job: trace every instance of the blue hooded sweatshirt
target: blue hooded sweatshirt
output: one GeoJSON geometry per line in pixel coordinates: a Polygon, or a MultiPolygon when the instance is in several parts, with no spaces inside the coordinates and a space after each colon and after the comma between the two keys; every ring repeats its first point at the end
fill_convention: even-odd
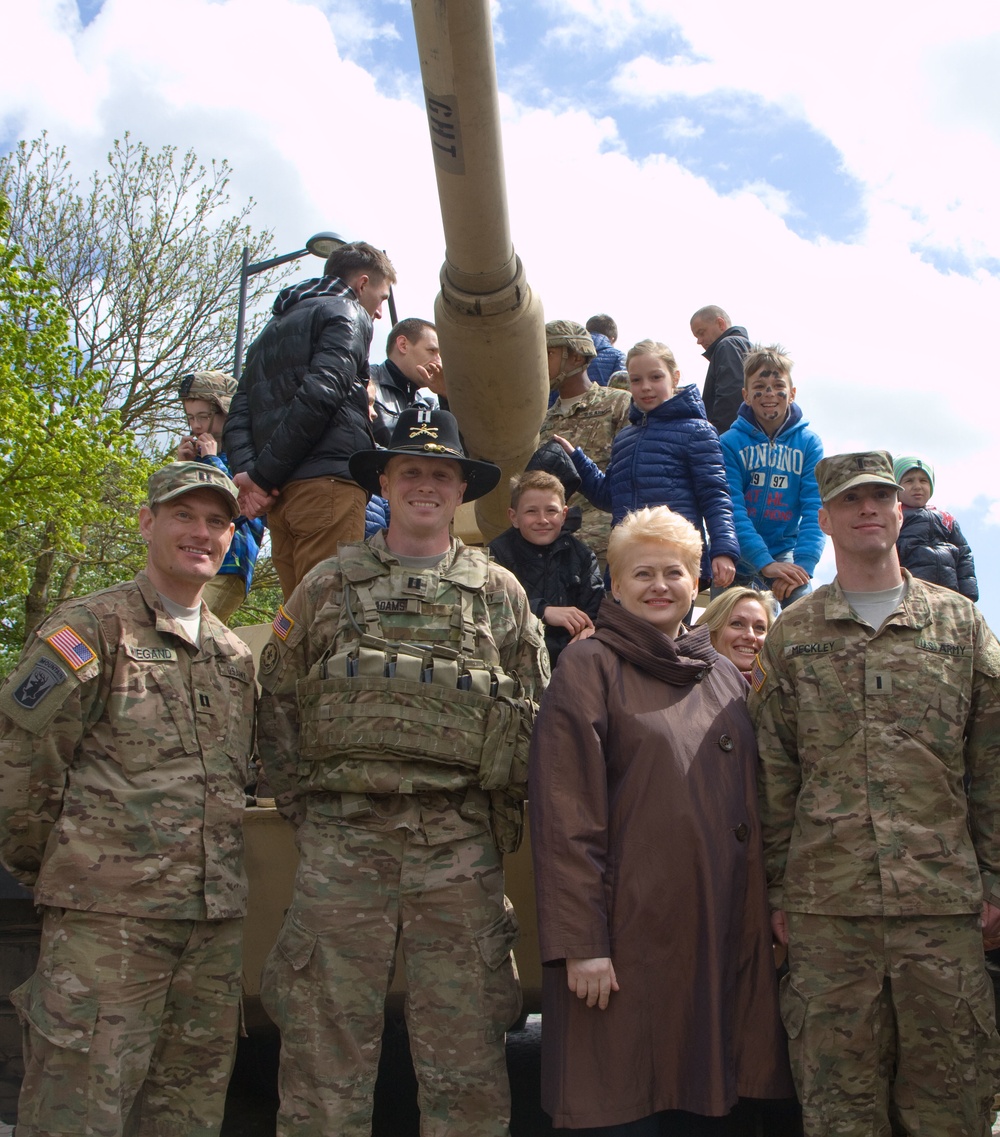
{"type": "Polygon", "coordinates": [[[814,466],[823,456],[821,439],[809,428],[798,404],[792,402],[787,417],[772,441],[758,425],[750,407],[744,402],[732,427],[722,435],[721,442],[742,558],[737,570],[745,574],[756,573],[783,554],[792,552],[792,561],[812,575],[826,543],[817,519],[821,503],[814,466]]]}

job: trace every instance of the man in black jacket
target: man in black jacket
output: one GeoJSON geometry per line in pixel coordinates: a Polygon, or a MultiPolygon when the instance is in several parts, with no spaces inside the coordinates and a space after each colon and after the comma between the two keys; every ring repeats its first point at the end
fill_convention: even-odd
{"type": "Polygon", "coordinates": [[[745,327],[733,325],[727,313],[718,306],[710,305],[698,310],[690,319],[691,330],[709,363],[704,385],[703,394],[707,417],[720,436],[734,424],[740,408],[744,383],[743,361],[751,347],[745,327]]]}
{"type": "Polygon", "coordinates": [[[438,401],[419,395],[420,388],[431,386],[441,371],[442,365],[436,330],[433,323],[418,317],[410,317],[395,323],[387,338],[385,363],[372,365],[370,379],[374,395],[374,413],[373,426],[378,443],[386,445],[401,411],[409,407],[421,405],[434,406],[438,401]]]}
{"type": "Polygon", "coordinates": [[[240,491],[240,508],[247,518],[268,514],[272,556],[285,600],[311,567],[337,552],[338,543],[363,539],[366,494],[350,477],[347,458],[358,450],[374,448],[369,422],[366,386],[374,319],[379,319],[396,272],[385,254],[364,241],[338,247],[326,261],[324,276],[282,290],[274,301],[272,318],[248,350],[246,364],[225,426],[224,445],[240,491]]]}

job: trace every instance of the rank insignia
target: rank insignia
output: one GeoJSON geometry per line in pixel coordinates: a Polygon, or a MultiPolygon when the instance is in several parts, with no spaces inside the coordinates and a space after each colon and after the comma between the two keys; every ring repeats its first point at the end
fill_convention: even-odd
{"type": "Polygon", "coordinates": [[[90,647],[67,625],[45,638],[47,643],[66,660],[75,671],[96,659],[96,655],[90,647]]]}

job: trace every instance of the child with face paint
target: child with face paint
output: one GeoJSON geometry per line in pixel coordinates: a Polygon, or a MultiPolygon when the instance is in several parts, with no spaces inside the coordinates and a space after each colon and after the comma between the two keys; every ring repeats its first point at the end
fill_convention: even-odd
{"type": "Polygon", "coordinates": [[[810,580],[822,552],[825,539],[818,525],[818,511],[821,505],[814,467],[823,456],[821,439],[809,429],[796,399],[791,377],[793,362],[778,344],[766,347],[754,346],[744,360],[743,402],[733,426],[720,437],[741,553],[734,583],[772,591],[783,607],[811,590],[810,580]]]}

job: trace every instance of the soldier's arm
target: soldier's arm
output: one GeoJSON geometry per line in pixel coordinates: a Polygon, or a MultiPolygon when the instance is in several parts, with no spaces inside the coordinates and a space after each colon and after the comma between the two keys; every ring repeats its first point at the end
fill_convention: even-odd
{"type": "Polygon", "coordinates": [[[984,899],[1000,907],[1000,646],[981,616],[977,611],[972,698],[965,742],[965,761],[968,780],[970,827],[983,881],[984,899]]]}
{"type": "Polygon", "coordinates": [[[35,884],[49,836],[61,813],[67,775],[89,723],[99,711],[101,661],[105,646],[98,622],[87,611],[78,609],[49,621],[30,638],[17,665],[0,689],[0,860],[16,879],[29,886],[35,884]],[[46,637],[55,635],[67,658],[46,637]],[[66,636],[58,634],[64,627],[71,630],[66,636]],[[85,646],[74,651],[76,640],[85,646]]]}
{"type": "Polygon", "coordinates": [[[783,884],[798,794],[801,786],[801,767],[798,759],[795,698],[790,682],[779,670],[780,648],[771,632],[755,664],[748,707],[756,731],[760,760],[758,768],[758,793],[769,902],[772,910],[783,910],[783,884]]]}
{"type": "Polygon", "coordinates": [[[517,673],[524,687],[527,697],[537,703],[549,680],[550,672],[548,653],[545,646],[543,625],[532,612],[524,590],[512,574],[495,565],[489,587],[494,591],[494,635],[500,626],[504,629],[496,643],[505,671],[517,673]],[[496,608],[496,599],[501,599],[502,612],[496,608]]]}
{"type": "Polygon", "coordinates": [[[258,707],[257,722],[258,754],[274,794],[277,808],[293,825],[298,826],[305,819],[305,794],[298,774],[299,752],[299,722],[296,686],[299,679],[305,678],[314,660],[318,633],[325,624],[316,621],[316,597],[321,587],[320,579],[310,573],[280,608],[272,624],[272,635],[261,652],[259,672],[262,691],[258,707]]]}

